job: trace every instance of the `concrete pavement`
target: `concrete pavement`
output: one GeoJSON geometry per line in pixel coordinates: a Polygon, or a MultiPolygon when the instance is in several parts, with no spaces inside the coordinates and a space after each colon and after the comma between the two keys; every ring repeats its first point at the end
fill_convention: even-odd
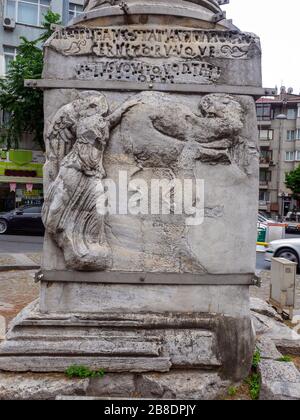
{"type": "Polygon", "coordinates": [[[33,253],[37,253],[42,251],[43,243],[43,237],[37,236],[15,235],[0,235],[0,253],[11,253],[16,254],[20,253],[22,254],[33,253]]]}

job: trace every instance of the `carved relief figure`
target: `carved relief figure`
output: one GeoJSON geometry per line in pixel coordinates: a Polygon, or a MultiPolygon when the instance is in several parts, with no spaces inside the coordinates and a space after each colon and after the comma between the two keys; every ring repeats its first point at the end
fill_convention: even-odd
{"type": "Polygon", "coordinates": [[[233,97],[223,94],[212,94],[204,96],[199,103],[199,109],[196,114],[188,105],[177,102],[169,95],[151,92],[140,94],[140,103],[133,112],[129,112],[122,121],[122,127],[123,143],[129,152],[130,150],[142,166],[153,166],[164,167],[175,166],[181,168],[192,168],[196,159],[210,164],[231,164],[234,157],[235,148],[241,141],[239,134],[243,127],[244,112],[241,106],[233,97]],[[139,136],[142,129],[144,136],[139,136]]]}
{"type": "Polygon", "coordinates": [[[193,172],[196,159],[206,164],[222,164],[229,165],[233,162],[235,149],[241,141],[239,134],[243,126],[243,108],[232,96],[217,94],[204,96],[200,101],[198,112],[194,112],[187,104],[181,103],[171,95],[155,92],[144,92],[127,101],[111,114],[105,96],[100,93],[88,91],[80,94],[79,98],[61,108],[55,115],[47,133],[48,153],[48,172],[50,176],[50,185],[46,195],[43,213],[43,220],[47,231],[63,251],[67,267],[79,270],[105,270],[112,267],[112,251],[106,237],[104,216],[97,212],[97,201],[100,195],[104,193],[103,179],[106,175],[102,157],[109,141],[111,130],[121,121],[121,140],[124,153],[133,155],[140,168],[167,168],[183,175],[193,172]]]}
{"type": "Polygon", "coordinates": [[[48,160],[50,168],[50,185],[45,200],[43,211],[43,220],[47,231],[63,251],[67,266],[79,270],[104,270],[112,265],[111,251],[106,239],[104,225],[104,216],[98,214],[96,207],[97,199],[104,190],[101,181],[105,176],[105,170],[103,166],[103,154],[110,136],[110,132],[119,122],[123,114],[136,104],[136,100],[126,102],[112,114],[108,115],[108,106],[105,96],[92,92],[84,92],[79,99],[61,108],[55,116],[48,130],[47,139],[49,150],[48,160]]]}

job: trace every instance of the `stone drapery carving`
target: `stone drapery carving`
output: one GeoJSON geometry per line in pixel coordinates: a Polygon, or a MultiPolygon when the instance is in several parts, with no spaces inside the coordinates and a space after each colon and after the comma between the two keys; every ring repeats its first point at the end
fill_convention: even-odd
{"type": "Polygon", "coordinates": [[[50,186],[47,193],[43,210],[43,220],[47,231],[63,251],[67,266],[79,270],[103,270],[111,267],[111,251],[106,239],[104,225],[104,217],[98,213],[96,208],[97,198],[104,191],[101,181],[105,176],[105,170],[103,166],[103,156],[112,128],[118,124],[123,114],[129,109],[136,104],[135,100],[127,102],[110,115],[108,105],[104,95],[94,92],[85,92],[76,100],[60,109],[54,117],[47,134],[47,140],[49,147],[48,161],[52,162],[50,176],[50,186]]]}
{"type": "Polygon", "coordinates": [[[50,186],[47,192],[43,212],[43,220],[47,231],[63,251],[67,266],[79,270],[106,270],[112,267],[112,252],[105,233],[105,216],[97,213],[97,200],[104,191],[102,180],[106,177],[103,156],[110,138],[111,131],[119,122],[123,152],[134,157],[140,168],[168,168],[173,170],[175,174],[190,174],[197,160],[207,164],[222,164],[229,165],[233,162],[235,149],[241,142],[239,134],[243,126],[243,108],[232,96],[221,94],[211,94],[201,98],[198,112],[193,112],[188,105],[176,102],[171,95],[154,92],[143,92],[126,101],[110,115],[107,101],[104,94],[88,91],[80,94],[79,98],[61,108],[55,115],[47,131],[48,154],[51,170],[49,170],[50,186]]]}

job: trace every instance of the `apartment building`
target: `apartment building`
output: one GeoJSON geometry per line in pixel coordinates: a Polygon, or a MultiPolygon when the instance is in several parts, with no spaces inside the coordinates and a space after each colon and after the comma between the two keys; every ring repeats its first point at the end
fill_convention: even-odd
{"type": "MultiPolygon", "coordinates": [[[[17,48],[20,43],[20,38],[25,37],[30,40],[37,39],[43,31],[41,27],[44,15],[50,8],[54,13],[59,13],[62,18],[62,23],[66,24],[73,18],[83,11],[83,0],[0,0],[0,77],[5,77],[10,62],[15,59],[17,52],[17,48]]],[[[0,211],[8,211],[22,205],[37,205],[42,203],[43,199],[43,173],[42,169],[44,161],[44,154],[32,140],[31,136],[25,133],[18,150],[6,150],[5,144],[0,144],[0,211]]],[[[5,123],[5,119],[9,117],[4,112],[0,110],[1,125],[5,123]]]]}
{"type": "Polygon", "coordinates": [[[293,94],[293,90],[282,87],[279,95],[269,98],[262,98],[257,101],[257,114],[259,134],[260,154],[260,179],[259,202],[259,210],[267,213],[273,217],[284,217],[288,212],[296,207],[300,209],[300,203],[296,202],[292,197],[291,191],[287,189],[285,183],[286,173],[290,172],[300,165],[300,95],[293,94]]]}

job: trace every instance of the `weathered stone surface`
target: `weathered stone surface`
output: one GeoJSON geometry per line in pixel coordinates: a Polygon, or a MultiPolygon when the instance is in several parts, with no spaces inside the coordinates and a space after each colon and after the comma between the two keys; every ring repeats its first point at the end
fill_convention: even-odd
{"type": "Polygon", "coordinates": [[[282,317],[278,314],[274,308],[265,301],[261,299],[252,297],[250,299],[250,310],[256,313],[275,319],[279,321],[282,321],[282,317]]]}
{"type": "MultiPolygon", "coordinates": [[[[45,92],[45,136],[46,147],[44,219],[46,230],[42,268],[59,274],[58,270],[77,271],[78,283],[51,280],[42,281],[39,310],[18,317],[8,332],[8,339],[0,348],[0,369],[9,371],[62,372],[73,363],[103,369],[110,373],[136,374],[135,391],[143,395],[177,398],[214,399],[225,385],[220,376],[240,381],[248,374],[254,345],[250,319],[248,285],[224,286],[209,283],[201,286],[171,285],[89,283],[85,278],[86,271],[144,273],[159,273],[251,276],[254,271],[256,231],[247,226],[256,226],[259,154],[254,95],[261,91],[260,46],[256,36],[228,28],[229,22],[214,23],[213,16],[220,8],[216,1],[203,2],[175,0],[172,4],[164,0],[129,0],[121,8],[111,3],[89,4],[89,13],[77,19],[77,26],[57,30],[46,45],[44,74],[45,92]],[[153,180],[166,181],[172,188],[162,195],[163,210],[170,197],[169,213],[143,210],[142,206],[141,187],[153,180]],[[101,200],[106,202],[105,180],[117,186],[124,185],[128,196],[116,197],[118,212],[99,212],[101,200]],[[196,186],[188,189],[190,201],[184,209],[186,214],[179,214],[173,183],[191,180],[196,186]],[[127,6],[131,9],[130,24],[124,10],[127,6]],[[236,197],[241,197],[240,206],[236,206],[236,197]],[[56,81],[65,88],[57,89],[56,81]],[[195,197],[195,188],[202,193],[195,197]]],[[[130,374],[127,379],[129,391],[134,388],[130,374]]],[[[115,393],[129,392],[121,388],[115,393]]],[[[108,390],[115,386],[107,383],[108,390]]]]}
{"type": "Polygon", "coordinates": [[[69,365],[86,366],[92,369],[97,369],[102,368],[107,372],[147,372],[151,371],[164,372],[168,372],[171,367],[170,358],[151,358],[139,357],[135,358],[129,357],[74,357],[34,356],[24,356],[2,356],[0,359],[0,369],[4,371],[15,372],[37,372],[41,373],[46,372],[65,372],[69,365]]]}
{"type": "MultiPolygon", "coordinates": [[[[198,110],[194,110],[180,99],[158,92],[147,92],[133,96],[122,102],[113,112],[109,112],[109,101],[102,93],[87,91],[79,94],[78,98],[58,109],[51,121],[47,133],[47,169],[49,184],[46,194],[43,215],[43,220],[48,233],[63,252],[67,268],[79,270],[125,270],[125,262],[128,271],[187,272],[202,273],[211,270],[205,254],[206,247],[200,247],[194,236],[201,226],[200,209],[194,208],[194,217],[170,213],[168,217],[153,213],[153,201],[149,206],[148,191],[153,192],[153,179],[168,179],[167,183],[177,182],[184,183],[187,178],[202,179],[202,165],[239,167],[246,174],[250,167],[249,156],[253,151],[251,143],[246,143],[243,136],[247,107],[254,104],[228,95],[218,94],[201,96],[196,104],[198,110]],[[113,207],[100,210],[100,202],[106,203],[105,180],[113,181],[121,189],[120,171],[128,177],[124,188],[138,192],[147,185],[147,194],[139,193],[139,202],[126,204],[126,215],[122,217],[113,207]],[[119,138],[112,138],[111,131],[120,124],[119,138]],[[68,139],[62,146],[62,138],[68,139]]],[[[119,206],[128,196],[127,191],[125,196],[115,197],[119,206]]],[[[224,216],[220,222],[224,224],[224,216]]]]}
{"type": "Polygon", "coordinates": [[[274,340],[280,340],[285,339],[293,341],[299,339],[299,335],[294,331],[283,323],[276,320],[267,316],[256,313],[252,313],[252,318],[256,332],[258,336],[263,335],[268,337],[274,340]]]}
{"type": "Polygon", "coordinates": [[[300,335],[298,339],[299,340],[292,340],[281,338],[283,339],[276,339],[276,345],[279,350],[284,354],[294,355],[296,356],[300,356],[300,335]]]}
{"type": "Polygon", "coordinates": [[[260,337],[256,344],[257,349],[260,351],[261,358],[264,359],[268,359],[277,360],[282,357],[282,354],[278,351],[276,346],[274,342],[269,338],[263,336],[261,337],[260,337]]]}
{"type": "Polygon", "coordinates": [[[6,319],[2,316],[0,314],[0,341],[5,339],[6,331],[6,319]]]}
{"type": "Polygon", "coordinates": [[[64,375],[56,374],[26,374],[4,373],[0,373],[0,400],[54,400],[58,394],[69,395],[84,395],[88,387],[89,381],[88,379],[78,380],[80,379],[67,379],[64,375]]]}
{"type": "Polygon", "coordinates": [[[137,390],[141,397],[147,398],[178,399],[189,400],[187,399],[210,400],[216,399],[223,394],[229,383],[221,379],[217,373],[206,373],[197,370],[195,371],[177,371],[162,375],[156,374],[140,375],[137,380],[137,390]]]}
{"type": "Polygon", "coordinates": [[[201,366],[222,366],[222,363],[217,353],[218,344],[216,334],[208,331],[195,330],[189,329],[191,330],[167,330],[163,333],[164,337],[163,353],[170,357],[173,367],[179,368],[182,367],[189,367],[193,368],[201,366]]]}
{"type": "Polygon", "coordinates": [[[93,368],[102,367],[108,372],[135,372],[168,371],[175,368],[186,369],[218,369],[235,380],[241,380],[250,368],[254,343],[253,336],[249,335],[250,323],[248,318],[237,319],[233,317],[213,314],[207,315],[192,313],[166,313],[162,314],[140,313],[69,314],[44,314],[39,312],[34,302],[30,307],[25,309],[12,324],[7,336],[7,340],[0,345],[0,369],[7,371],[62,372],[71,364],[82,364],[93,368]],[[237,363],[241,359],[241,365],[237,363]]]}
{"type": "Polygon", "coordinates": [[[108,374],[101,378],[95,378],[91,379],[87,392],[88,396],[103,397],[129,397],[133,396],[136,391],[135,375],[131,374],[108,374]]]}
{"type": "Polygon", "coordinates": [[[71,283],[53,283],[49,288],[46,283],[42,283],[41,288],[40,308],[42,313],[94,313],[165,313],[203,313],[207,312],[212,314],[219,313],[235,317],[249,317],[249,292],[247,286],[211,286],[149,285],[131,285],[71,283]],[[235,303],[232,302],[232,296],[235,296],[235,303]]]}
{"type": "Polygon", "coordinates": [[[259,365],[259,369],[261,376],[261,387],[260,400],[300,400],[300,374],[299,372],[293,363],[287,363],[270,360],[263,360],[259,365]]]}

